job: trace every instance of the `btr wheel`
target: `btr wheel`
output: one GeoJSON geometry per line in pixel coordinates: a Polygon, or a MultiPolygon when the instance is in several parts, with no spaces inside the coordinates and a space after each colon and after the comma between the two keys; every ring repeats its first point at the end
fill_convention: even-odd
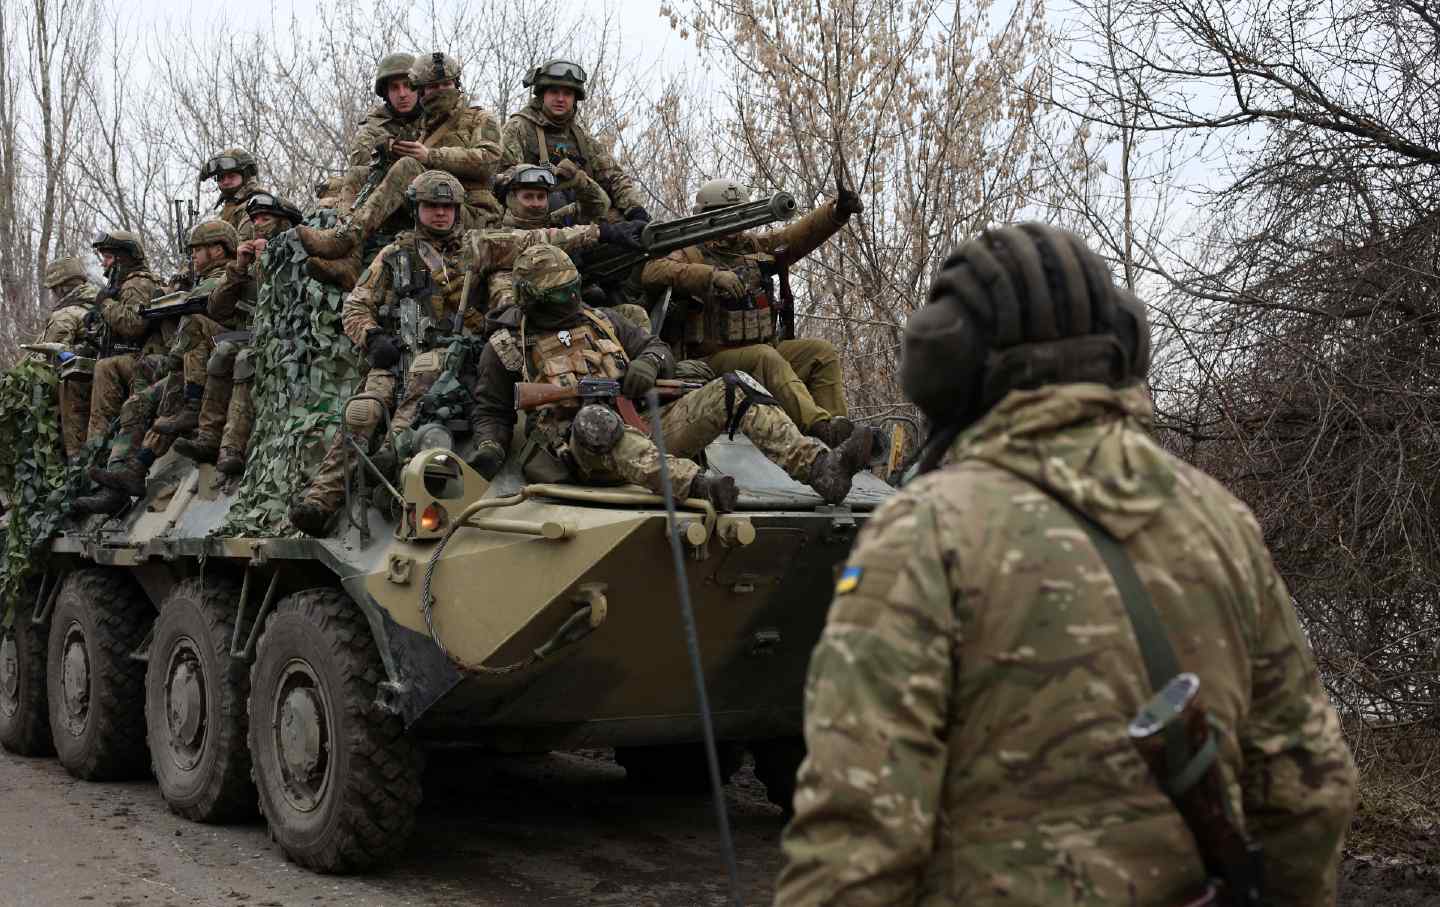
{"type": "Polygon", "coordinates": [[[781,807],[786,816],[792,815],[797,773],[807,751],[803,736],[751,742],[750,749],[755,761],[754,771],[757,778],[765,786],[768,801],[781,807]]]}
{"type": "Polygon", "coordinates": [[[32,607],[28,604],[15,609],[11,627],[0,630],[0,745],[14,753],[26,756],[46,756],[54,752],[49,723],[45,667],[46,659],[46,635],[44,629],[31,624],[32,607]]]}
{"type": "Polygon", "coordinates": [[[248,666],[229,654],[239,590],[230,582],[188,580],[176,586],[163,604],[155,628],[146,675],[146,725],[153,768],[163,796],[173,812],[195,821],[215,823],[242,819],[255,815],[257,800],[250,774],[251,762],[247,742],[246,704],[249,690],[248,666]]]}
{"type": "Polygon", "coordinates": [[[251,671],[249,739],[261,807],[273,836],[289,859],[316,871],[340,873],[364,870],[396,858],[412,833],[420,797],[421,760],[418,748],[405,732],[400,718],[376,706],[377,686],[386,676],[364,616],[347,596],[336,590],[318,589],[301,592],[282,601],[267,621],[251,671]]]}
{"type": "MultiPolygon", "coordinates": [[[[617,747],[615,753],[617,763],[625,768],[627,781],[635,785],[666,793],[702,793],[710,789],[708,760],[703,742],[635,747],[617,747]]],[[[743,762],[744,750],[742,746],[729,742],[718,742],[717,749],[722,783],[727,783],[743,762]]]]}
{"type": "Polygon", "coordinates": [[[140,589],[122,571],[99,568],[72,572],[62,584],[51,620],[47,658],[47,691],[52,738],[59,761],[73,776],[86,780],[116,780],[144,776],[148,765],[144,712],[144,664],[131,656],[143,642],[153,611],[140,589]]]}

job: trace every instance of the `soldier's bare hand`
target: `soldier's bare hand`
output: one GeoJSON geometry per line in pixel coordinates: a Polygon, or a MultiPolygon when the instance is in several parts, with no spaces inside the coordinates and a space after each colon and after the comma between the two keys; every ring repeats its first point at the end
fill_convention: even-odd
{"type": "Polygon", "coordinates": [[[256,240],[251,240],[240,243],[236,252],[236,264],[242,270],[248,269],[256,259],[258,253],[255,247],[256,240]]]}
{"type": "Polygon", "coordinates": [[[734,271],[716,268],[712,276],[711,283],[712,297],[738,300],[744,297],[746,289],[744,281],[734,271]]]}
{"type": "Polygon", "coordinates": [[[413,158],[423,163],[429,163],[430,149],[420,142],[395,140],[391,148],[395,154],[413,158]]]}

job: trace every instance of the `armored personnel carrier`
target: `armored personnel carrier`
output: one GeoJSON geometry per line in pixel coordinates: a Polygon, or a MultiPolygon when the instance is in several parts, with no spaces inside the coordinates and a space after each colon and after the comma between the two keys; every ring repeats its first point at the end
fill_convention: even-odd
{"type": "Polygon", "coordinates": [[[672,566],[669,519],[662,499],[637,488],[528,483],[513,469],[487,482],[447,448],[426,448],[403,462],[397,483],[376,475],[353,484],[340,530],[325,539],[231,531],[239,494],[213,469],[167,454],[151,470],[147,494],[122,515],[69,526],[47,542],[46,572],[33,580],[0,639],[0,743],[15,752],[55,754],[71,774],[93,782],[153,773],[170,808],[197,822],[226,822],[261,811],[287,857],[322,873],[361,871],[397,856],[416,821],[424,749],[458,742],[505,752],[612,746],[631,776],[673,786],[704,786],[707,776],[702,727],[676,601],[682,581],[692,597],[717,738],[730,764],[748,747],[773,800],[788,805],[799,758],[802,691],[808,656],[823,623],[837,569],[867,513],[887,497],[890,486],[862,471],[844,505],[832,508],[784,474],[739,434],[706,449],[708,467],[735,476],[742,492],[738,511],[718,515],[703,501],[679,501],[675,527],[688,556],[683,577],[672,566]]]}

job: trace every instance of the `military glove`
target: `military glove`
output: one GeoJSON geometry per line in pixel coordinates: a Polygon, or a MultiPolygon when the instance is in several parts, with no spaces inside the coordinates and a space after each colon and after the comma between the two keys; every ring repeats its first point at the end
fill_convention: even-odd
{"type": "Polygon", "coordinates": [[[644,356],[630,362],[622,379],[622,394],[633,399],[639,399],[655,386],[658,373],[659,365],[652,356],[644,356]]]}
{"type": "Polygon", "coordinates": [[[864,207],[862,199],[857,193],[850,189],[841,186],[835,202],[835,211],[841,220],[847,220],[853,215],[863,213],[864,207]]]}
{"type": "Polygon", "coordinates": [[[368,360],[371,367],[377,369],[391,369],[399,363],[401,352],[399,344],[396,338],[382,330],[376,329],[367,333],[365,346],[368,360]]]}
{"type": "Polygon", "coordinates": [[[652,220],[651,216],[645,208],[641,206],[634,206],[624,212],[626,220],[634,222],[648,223],[652,220]]]}
{"type": "Polygon", "coordinates": [[[479,443],[468,461],[469,466],[488,480],[492,480],[500,471],[506,458],[506,453],[504,449],[497,441],[487,440],[479,443]]]}
{"type": "Polygon", "coordinates": [[[578,165],[571,159],[565,158],[554,167],[556,175],[561,182],[568,182],[575,179],[580,169],[578,165]]]}
{"type": "Polygon", "coordinates": [[[641,249],[640,236],[644,224],[632,221],[626,221],[618,223],[603,223],[599,225],[599,239],[601,243],[614,245],[621,248],[636,250],[641,249]]]}
{"type": "Polygon", "coordinates": [[[716,268],[713,273],[711,280],[711,297],[717,299],[727,299],[738,300],[744,298],[746,290],[744,281],[734,271],[716,268]]]}

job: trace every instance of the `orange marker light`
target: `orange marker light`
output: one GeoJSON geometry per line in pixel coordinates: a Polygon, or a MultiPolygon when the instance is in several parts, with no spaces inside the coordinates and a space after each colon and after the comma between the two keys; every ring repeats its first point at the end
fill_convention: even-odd
{"type": "Polygon", "coordinates": [[[437,531],[444,526],[447,518],[446,510],[438,504],[432,503],[423,512],[420,519],[420,530],[428,533],[437,531]]]}

